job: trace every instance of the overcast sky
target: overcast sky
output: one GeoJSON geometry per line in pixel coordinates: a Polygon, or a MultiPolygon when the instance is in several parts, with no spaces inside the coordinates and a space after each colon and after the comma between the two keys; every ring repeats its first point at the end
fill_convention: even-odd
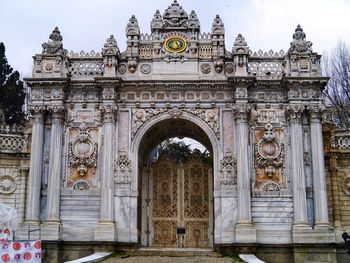
{"type": "MultiPolygon", "coordinates": [[[[33,54],[41,52],[41,44],[48,40],[49,35],[55,26],[58,26],[64,39],[64,47],[68,50],[100,51],[107,37],[111,34],[115,35],[120,49],[125,51],[125,27],[131,15],[134,14],[138,20],[142,33],[150,32],[150,22],[155,11],[159,9],[162,14],[173,0],[28,0],[0,0],[0,42],[4,42],[6,47],[6,54],[12,67],[19,70],[22,75],[27,76],[31,74],[33,54]]],[[[332,49],[340,38],[350,47],[350,0],[344,0],[185,0],[178,0],[188,14],[192,9],[196,11],[201,24],[201,32],[210,32],[212,22],[216,14],[220,15],[225,25],[226,37],[226,49],[231,50],[234,39],[238,33],[242,33],[246,38],[250,47],[254,52],[260,49],[266,51],[272,49],[276,51],[288,49],[295,27],[300,23],[307,36],[307,40],[313,42],[313,50],[322,53],[332,49]]]]}

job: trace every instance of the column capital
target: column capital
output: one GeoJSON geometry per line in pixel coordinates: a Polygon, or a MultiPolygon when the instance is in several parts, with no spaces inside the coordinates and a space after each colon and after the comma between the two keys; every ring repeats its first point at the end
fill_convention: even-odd
{"type": "Polygon", "coordinates": [[[46,107],[42,105],[36,105],[34,106],[29,106],[28,109],[31,114],[31,117],[30,117],[33,122],[33,124],[38,123],[42,123],[44,119],[44,114],[46,110],[46,107]]]}
{"type": "Polygon", "coordinates": [[[110,123],[115,121],[116,119],[116,114],[118,110],[118,108],[116,105],[110,104],[104,104],[99,107],[99,108],[102,114],[102,117],[103,123],[110,123]]]}
{"type": "Polygon", "coordinates": [[[52,121],[55,122],[63,120],[66,110],[64,106],[62,105],[52,105],[47,107],[48,113],[49,111],[52,115],[52,121]]]}
{"type": "Polygon", "coordinates": [[[290,122],[300,122],[302,117],[302,115],[305,109],[305,106],[300,104],[290,104],[286,106],[286,119],[290,122]]]}
{"type": "Polygon", "coordinates": [[[243,103],[245,104],[236,104],[232,107],[235,120],[246,121],[248,120],[251,108],[251,106],[247,104],[243,103]]]}
{"type": "Polygon", "coordinates": [[[322,121],[324,118],[324,116],[326,109],[327,108],[323,105],[311,105],[307,106],[307,111],[310,117],[310,120],[313,121],[322,121]]]}

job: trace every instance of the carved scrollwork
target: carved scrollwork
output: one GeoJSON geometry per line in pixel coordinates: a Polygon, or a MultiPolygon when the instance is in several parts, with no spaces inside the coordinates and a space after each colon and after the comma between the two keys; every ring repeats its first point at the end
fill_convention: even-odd
{"type": "Polygon", "coordinates": [[[267,123],[265,126],[265,130],[264,134],[258,143],[255,144],[255,152],[256,166],[265,170],[265,174],[271,179],[275,174],[277,169],[283,166],[284,152],[284,144],[279,141],[271,123],[267,123]]]}
{"type": "Polygon", "coordinates": [[[187,112],[196,117],[198,117],[208,124],[209,126],[214,132],[218,139],[220,136],[220,131],[218,119],[219,111],[218,109],[208,109],[186,108],[182,109],[176,108],[171,109],[163,108],[147,108],[145,109],[133,109],[132,137],[133,138],[137,132],[146,121],[155,116],[167,112],[172,118],[179,118],[183,112],[187,112]]]}
{"type": "Polygon", "coordinates": [[[226,151],[226,152],[223,159],[221,160],[220,165],[220,183],[225,186],[232,187],[232,186],[237,184],[237,179],[236,175],[237,165],[236,161],[233,157],[231,150],[230,149],[226,151]]]}
{"type": "Polygon", "coordinates": [[[114,181],[115,181],[116,184],[129,184],[131,181],[131,171],[132,171],[131,166],[131,162],[130,158],[129,160],[125,151],[120,151],[119,154],[119,158],[116,160],[115,165],[115,172],[116,172],[114,181]]]}
{"type": "Polygon", "coordinates": [[[78,134],[74,141],[69,143],[69,166],[77,167],[77,170],[80,176],[85,176],[89,167],[96,167],[97,159],[97,144],[92,142],[90,134],[88,129],[86,123],[82,123],[79,129],[78,134]]]}
{"type": "Polygon", "coordinates": [[[16,184],[15,178],[9,175],[0,175],[0,194],[9,194],[13,193],[16,189],[17,185],[16,184]]]}

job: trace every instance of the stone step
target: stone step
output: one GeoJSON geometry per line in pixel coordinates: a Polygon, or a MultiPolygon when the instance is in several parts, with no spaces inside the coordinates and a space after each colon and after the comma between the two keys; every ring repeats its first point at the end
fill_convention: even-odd
{"type": "Polygon", "coordinates": [[[161,248],[163,249],[157,248],[142,248],[138,250],[129,251],[127,256],[138,257],[156,256],[167,257],[221,257],[221,254],[211,249],[186,248],[161,248]]]}

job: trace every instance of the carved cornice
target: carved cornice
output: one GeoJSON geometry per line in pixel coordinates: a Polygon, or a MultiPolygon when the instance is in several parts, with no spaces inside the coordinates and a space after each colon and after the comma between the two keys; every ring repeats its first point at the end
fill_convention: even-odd
{"type": "Polygon", "coordinates": [[[304,105],[296,104],[291,104],[286,106],[286,117],[288,121],[293,122],[300,122],[302,117],[302,115],[305,109],[305,107],[304,105]]]}

